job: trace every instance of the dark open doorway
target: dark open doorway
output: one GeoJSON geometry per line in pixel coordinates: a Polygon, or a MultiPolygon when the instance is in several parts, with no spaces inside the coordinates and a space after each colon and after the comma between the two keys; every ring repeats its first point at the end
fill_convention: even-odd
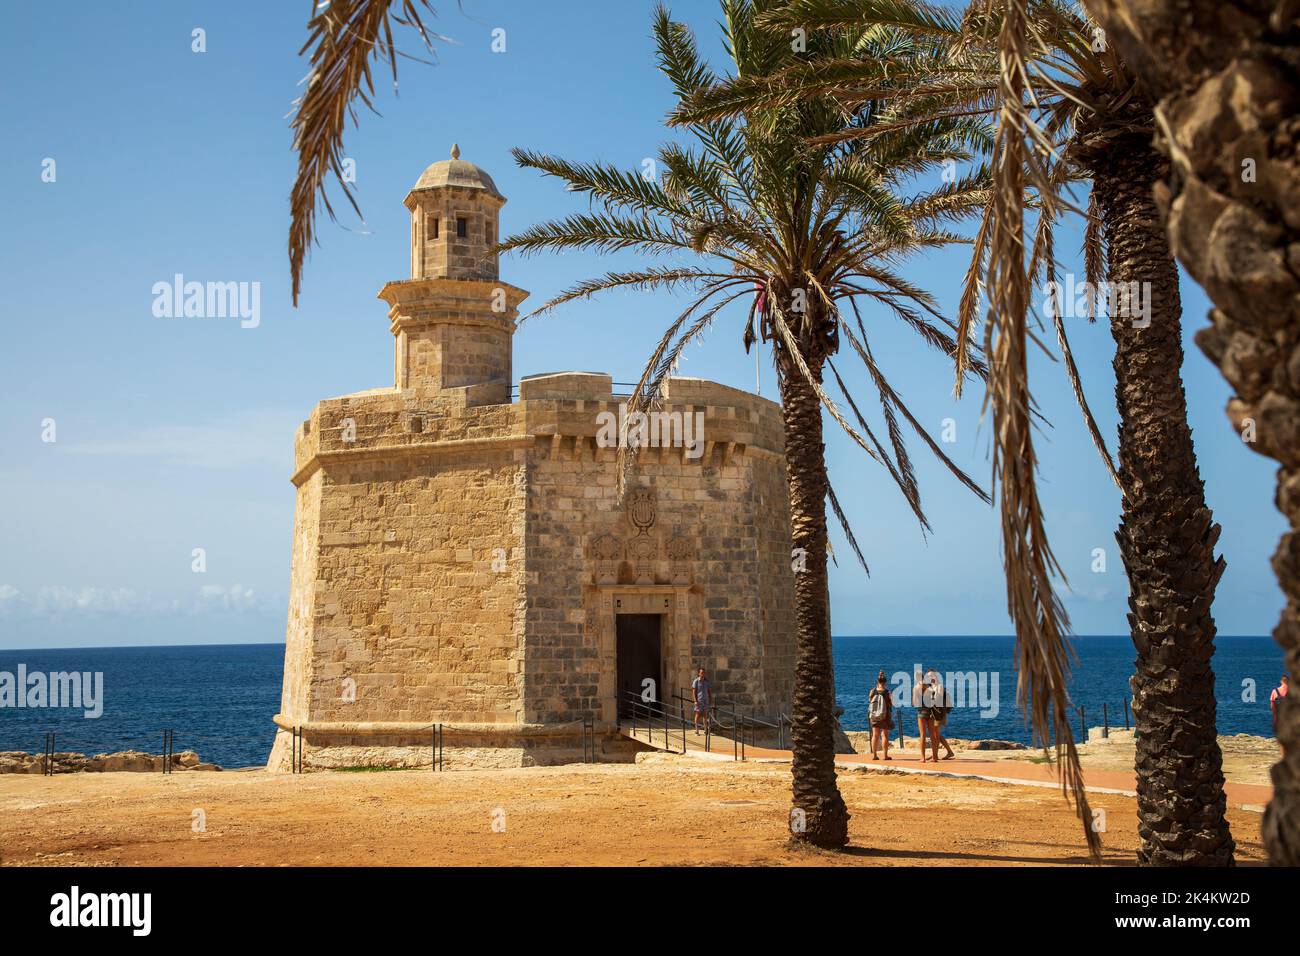
{"type": "Polygon", "coordinates": [[[640,698],[647,693],[644,681],[648,678],[653,681],[653,699],[660,702],[664,696],[663,679],[661,663],[662,614],[618,614],[616,618],[616,660],[620,715],[626,712],[631,697],[640,698]]]}

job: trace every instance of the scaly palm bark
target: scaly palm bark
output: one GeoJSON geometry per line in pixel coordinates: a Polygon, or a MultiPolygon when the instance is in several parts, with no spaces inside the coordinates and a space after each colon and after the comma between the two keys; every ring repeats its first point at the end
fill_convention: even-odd
{"type": "MultiPolygon", "coordinates": [[[[828,493],[820,399],[784,349],[777,345],[793,545],[804,555],[805,570],[795,576],[796,652],[791,734],[793,791],[793,806],[801,815],[802,839],[818,847],[833,848],[847,844],[849,814],[836,784],[835,755],[835,700],[828,635],[826,527],[825,501],[828,493]]],[[[815,380],[821,381],[821,361],[810,342],[801,346],[815,380]]]]}
{"type": "Polygon", "coordinates": [[[1115,343],[1116,396],[1119,413],[1119,473],[1125,496],[1117,539],[1128,576],[1131,636],[1137,651],[1133,688],[1140,847],[1137,860],[1143,865],[1232,865],[1234,845],[1227,822],[1221,752],[1217,741],[1213,659],[1215,627],[1211,609],[1215,588],[1226,564],[1213,553],[1219,530],[1206,503],[1195,457],[1182,380],[1181,308],[1177,272],[1152,195],[1154,181],[1165,173],[1164,159],[1151,146],[1149,105],[1129,100],[1135,123],[1114,115],[1112,129],[1104,122],[1081,124],[1075,156],[1088,169],[1107,248],[1107,276],[1112,295],[1111,328],[1115,343]],[[1116,292],[1135,290],[1151,311],[1143,314],[1116,292]]]}
{"type": "MultiPolygon", "coordinates": [[[[1154,97],[1161,144],[1172,167],[1156,188],[1172,250],[1214,302],[1210,327],[1197,332],[1197,343],[1236,391],[1228,405],[1228,417],[1251,448],[1279,462],[1276,504],[1290,523],[1272,559],[1286,602],[1274,636],[1283,649],[1293,688],[1300,679],[1300,215],[1300,8],[1294,0],[1256,0],[1242,5],[1209,0],[1086,0],[1086,5],[1154,97]]],[[[1277,709],[1277,731],[1284,757],[1272,770],[1273,794],[1261,831],[1272,863],[1300,866],[1300,707],[1288,698],[1277,709]]]]}

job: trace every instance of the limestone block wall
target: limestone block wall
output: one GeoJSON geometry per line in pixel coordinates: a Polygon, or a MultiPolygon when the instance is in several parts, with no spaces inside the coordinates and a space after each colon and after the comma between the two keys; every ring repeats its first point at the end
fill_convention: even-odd
{"type": "Polygon", "coordinates": [[[776,454],[758,454],[753,457],[749,476],[755,503],[760,620],[763,637],[763,673],[764,695],[768,702],[778,701],[788,714],[794,680],[796,622],[793,604],[793,583],[788,479],[784,457],[776,454]]]}
{"type": "Polygon", "coordinates": [[[426,385],[442,388],[457,387],[494,380],[509,383],[511,376],[509,342],[509,332],[502,329],[468,324],[442,324],[424,328],[403,329],[399,334],[397,358],[400,378],[404,388],[426,385]]]}
{"type": "Polygon", "coordinates": [[[679,447],[641,449],[632,483],[654,495],[654,526],[643,536],[631,525],[616,492],[615,449],[598,446],[599,413],[616,412],[622,399],[611,394],[608,375],[570,373],[524,380],[521,386],[526,429],[535,438],[527,453],[525,557],[526,616],[525,711],[529,721],[552,722],[587,716],[613,720],[615,613],[664,613],[669,623],[664,648],[668,686],[661,690],[662,700],[689,684],[696,667],[705,666],[720,697],[766,715],[788,707],[792,675],[772,672],[792,667],[790,532],[778,408],[749,394],[698,380],[674,380],[663,412],[704,413],[701,455],[692,459],[679,447]],[[592,552],[615,547],[618,559],[592,552]]]}
{"type": "MultiPolygon", "coordinates": [[[[616,689],[616,614],[663,614],[665,678],[661,700],[689,684],[696,666],[707,668],[718,696],[764,716],[788,708],[793,662],[789,517],[778,408],[747,393],[695,380],[674,380],[662,408],[667,413],[704,416],[696,456],[679,446],[640,450],[628,501],[618,501],[614,448],[600,445],[601,412],[617,415],[620,403],[605,375],[569,373],[525,379],[518,403],[501,402],[499,382],[449,389],[379,389],[320,402],[295,440],[297,508],[281,726],[310,725],[305,742],[314,767],[386,762],[419,765],[428,755],[422,724],[437,721],[451,726],[449,747],[468,760],[484,746],[503,748],[487,762],[552,762],[575,748],[578,731],[563,726],[590,716],[612,735],[616,689]]],[[[278,733],[270,766],[288,768],[289,733],[278,733]]]]}
{"type": "MultiPolygon", "coordinates": [[[[397,388],[449,389],[496,381],[509,385],[512,373],[511,339],[517,307],[527,293],[501,282],[448,278],[406,279],[385,284],[378,295],[390,304],[391,330],[395,338],[395,383],[397,388]]],[[[504,394],[499,401],[509,401],[504,394]]]]}
{"type": "Polygon", "coordinates": [[[327,471],[322,491],[320,548],[311,710],[314,720],[409,721],[512,722],[521,715],[522,645],[513,623],[522,585],[517,563],[508,558],[518,546],[523,500],[519,466],[512,453],[486,450],[472,454],[338,464],[327,471]],[[355,679],[355,701],[343,700],[340,691],[344,678],[355,679]]]}
{"type": "Polygon", "coordinates": [[[458,186],[443,186],[415,192],[407,199],[413,211],[412,224],[412,276],[443,276],[490,279],[498,276],[498,256],[486,253],[500,239],[496,234],[498,214],[503,201],[485,194],[483,190],[458,186]],[[456,218],[466,219],[466,236],[457,236],[456,218]],[[432,219],[438,219],[438,237],[432,237],[432,219]]]}
{"type": "Polygon", "coordinates": [[[442,396],[441,403],[411,392],[379,391],[322,402],[301,430],[297,444],[299,498],[283,716],[304,721],[418,721],[513,722],[522,712],[522,626],[517,623],[522,599],[523,458],[511,405],[468,406],[465,393],[442,396]]]}
{"type": "Polygon", "coordinates": [[[312,647],[319,537],[319,523],[322,474],[318,471],[300,485],[297,490],[286,640],[285,662],[280,713],[294,719],[306,719],[312,679],[312,647]]]}

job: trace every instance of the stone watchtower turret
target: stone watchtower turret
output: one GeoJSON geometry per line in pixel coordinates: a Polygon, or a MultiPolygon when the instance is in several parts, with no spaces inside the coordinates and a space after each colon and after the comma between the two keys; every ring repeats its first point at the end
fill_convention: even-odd
{"type": "Polygon", "coordinates": [[[759,716],[774,717],[790,705],[794,663],[790,521],[780,407],[755,395],[700,379],[673,377],[650,421],[627,500],[620,498],[611,425],[627,412],[609,374],[571,371],[523,376],[512,401],[512,335],[525,291],[500,281],[494,253],[504,199],[489,176],[453,149],[451,158],[428,166],[404,200],[411,217],[410,276],[383,286],[395,348],[395,383],[321,400],[294,436],[296,505],[282,695],[269,769],[431,765],[435,724],[450,767],[505,767],[585,759],[594,732],[600,760],[629,760],[646,744],[620,733],[619,714],[649,688],[669,701],[705,666],[715,694],[759,716]]]}
{"type": "Polygon", "coordinates": [[[491,250],[499,240],[499,212],[506,201],[486,172],[460,158],[459,146],[453,146],[450,159],[430,164],[403,201],[411,216],[411,278],[387,283],[378,293],[390,306],[391,330],[395,338],[395,387],[441,393],[451,389],[474,389],[470,404],[508,402],[511,377],[511,339],[519,305],[528,293],[498,280],[498,256],[491,250]]]}

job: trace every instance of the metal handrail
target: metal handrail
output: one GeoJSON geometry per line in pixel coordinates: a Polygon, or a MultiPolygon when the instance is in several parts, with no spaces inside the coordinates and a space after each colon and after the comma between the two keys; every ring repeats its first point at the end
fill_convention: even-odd
{"type": "Polygon", "coordinates": [[[631,705],[630,714],[632,725],[632,735],[638,734],[638,720],[644,710],[644,717],[648,742],[653,746],[657,717],[662,719],[665,749],[675,753],[669,741],[670,721],[677,720],[681,730],[681,753],[685,754],[687,750],[685,720],[674,713],[660,701],[646,701],[634,692],[626,691],[620,693],[624,702],[631,705]]]}
{"type": "MultiPolygon", "coordinates": [[[[732,732],[733,744],[733,757],[738,760],[746,760],[746,746],[756,746],[757,725],[761,725],[778,730],[780,742],[784,743],[784,734],[780,725],[742,714],[735,703],[713,698],[705,722],[705,752],[711,752],[712,727],[715,723],[722,730],[732,732]],[[731,715],[731,724],[724,722],[719,715],[728,711],[731,715]],[[745,739],[745,730],[749,731],[749,741],[745,739]]],[[[675,699],[690,701],[694,705],[694,696],[687,697],[683,694],[674,694],[675,699]]]]}

